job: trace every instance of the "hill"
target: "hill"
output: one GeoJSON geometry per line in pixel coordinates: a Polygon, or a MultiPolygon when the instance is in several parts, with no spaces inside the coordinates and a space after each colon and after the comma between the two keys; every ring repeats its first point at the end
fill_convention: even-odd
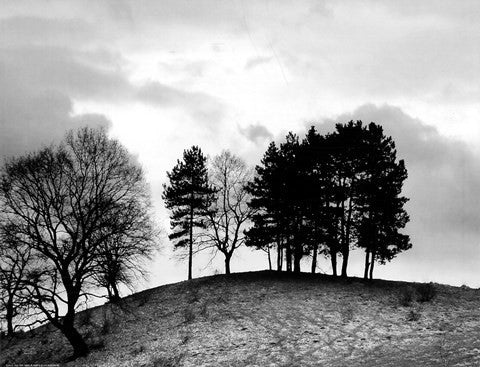
{"type": "MultiPolygon", "coordinates": [[[[480,366],[480,291],[469,288],[376,280],[370,283],[354,278],[343,280],[323,275],[274,273],[269,271],[214,276],[163,286],[137,293],[125,298],[117,305],[108,304],[87,310],[78,314],[78,322],[92,349],[90,356],[65,364],[74,366],[271,366],[480,366]],[[423,302],[418,300],[433,295],[432,290],[436,293],[433,299],[423,302]]],[[[26,363],[54,363],[64,360],[70,353],[69,346],[58,332],[47,325],[8,340],[1,340],[0,365],[26,363]]]]}

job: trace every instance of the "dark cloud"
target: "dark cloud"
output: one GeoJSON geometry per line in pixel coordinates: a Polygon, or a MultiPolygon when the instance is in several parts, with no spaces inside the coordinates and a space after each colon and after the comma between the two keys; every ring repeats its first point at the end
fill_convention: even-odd
{"type": "Polygon", "coordinates": [[[84,44],[93,41],[98,37],[97,28],[85,21],[77,18],[69,19],[44,18],[31,16],[14,16],[12,17],[0,20],[0,28],[4,34],[10,35],[9,36],[0,38],[0,44],[4,47],[17,47],[25,45],[33,46],[38,45],[60,46],[84,44]]]}
{"type": "Polygon", "coordinates": [[[0,50],[0,62],[5,72],[10,78],[15,80],[15,84],[22,85],[31,89],[49,89],[67,93],[71,96],[84,99],[107,100],[114,100],[126,97],[131,91],[131,87],[123,74],[115,64],[113,56],[108,59],[108,54],[99,52],[91,53],[74,52],[66,48],[33,46],[0,50]]]}
{"type": "Polygon", "coordinates": [[[165,108],[180,107],[188,113],[193,120],[201,122],[206,127],[212,129],[218,126],[218,123],[222,120],[224,112],[223,105],[215,98],[205,93],[199,92],[192,92],[179,89],[156,82],[150,82],[139,88],[137,94],[137,98],[142,101],[165,108]]]}
{"type": "Polygon", "coordinates": [[[0,158],[24,153],[60,140],[67,130],[73,129],[83,126],[98,126],[109,127],[110,123],[105,116],[98,114],[87,114],[72,116],[72,102],[68,96],[59,92],[43,90],[34,91],[18,88],[6,88],[3,83],[0,92],[0,158]]]}
{"type": "Polygon", "coordinates": [[[241,134],[251,141],[255,143],[262,142],[268,139],[271,140],[273,139],[273,134],[264,126],[258,123],[257,124],[253,124],[246,127],[245,128],[239,127],[239,130],[241,134]]]}
{"type": "Polygon", "coordinates": [[[318,126],[321,131],[332,131],[336,122],[346,122],[350,120],[361,120],[365,123],[374,122],[383,126],[386,134],[392,136],[396,144],[399,158],[405,160],[409,175],[404,188],[404,194],[411,199],[406,206],[412,220],[407,227],[407,232],[411,235],[414,246],[412,251],[400,257],[406,266],[410,265],[417,276],[430,272],[443,281],[454,281],[463,275],[465,279],[473,275],[480,258],[480,172],[480,159],[461,141],[442,136],[436,129],[404,113],[400,108],[388,105],[377,106],[368,103],[350,113],[339,116],[334,120],[326,120],[318,126]],[[446,279],[442,268],[446,263],[450,268],[450,279],[446,279]]]}
{"type": "Polygon", "coordinates": [[[41,146],[60,140],[68,130],[87,125],[109,127],[110,123],[105,116],[98,114],[73,115],[73,98],[81,96],[112,98],[112,94],[126,88],[121,78],[115,77],[113,73],[101,71],[87,65],[75,59],[74,54],[60,48],[40,47],[35,46],[28,48],[6,48],[0,50],[0,131],[0,157],[9,156],[23,153],[27,151],[37,149],[41,146]]]}

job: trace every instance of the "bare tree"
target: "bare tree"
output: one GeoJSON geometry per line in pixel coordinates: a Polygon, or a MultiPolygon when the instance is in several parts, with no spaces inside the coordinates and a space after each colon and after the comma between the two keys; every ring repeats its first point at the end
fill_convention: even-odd
{"type": "Polygon", "coordinates": [[[61,331],[73,347],[73,357],[88,354],[88,348],[83,338],[74,325],[76,310],[82,297],[88,297],[90,287],[94,285],[94,276],[99,270],[99,257],[107,241],[118,236],[134,241],[152,241],[153,225],[150,219],[150,201],[142,170],[118,141],[107,138],[106,131],[85,128],[68,134],[63,144],[21,157],[12,159],[6,163],[0,182],[0,198],[5,209],[5,218],[13,233],[18,234],[17,239],[30,248],[38,261],[28,272],[26,282],[29,295],[35,305],[49,322],[61,331]]]}
{"type": "Polygon", "coordinates": [[[248,169],[244,161],[240,158],[228,151],[224,151],[214,158],[211,164],[209,172],[210,177],[209,181],[216,189],[216,200],[213,204],[212,210],[209,214],[209,231],[206,235],[207,240],[204,243],[204,248],[212,248],[215,252],[220,251],[225,257],[225,270],[226,274],[230,274],[230,261],[235,250],[244,243],[244,229],[252,214],[252,210],[247,204],[249,196],[246,190],[246,185],[252,177],[252,171],[248,169]]]}
{"type": "Polygon", "coordinates": [[[26,302],[25,278],[31,258],[31,251],[30,247],[17,243],[11,235],[8,226],[2,225],[0,229],[0,309],[7,325],[7,335],[13,335],[15,328],[13,321],[16,317],[22,314],[28,307],[28,302],[26,302]]]}
{"type": "MultiPolygon", "coordinates": [[[[150,259],[154,249],[153,247],[154,243],[148,238],[131,238],[121,235],[113,236],[107,240],[100,246],[98,255],[96,260],[98,264],[99,269],[94,276],[96,282],[107,290],[109,300],[116,303],[120,298],[119,286],[122,284],[131,289],[134,285],[135,281],[139,278],[144,277],[147,273],[142,264],[145,260],[150,259]]],[[[149,237],[153,238],[156,234],[148,232],[149,237]]]]}

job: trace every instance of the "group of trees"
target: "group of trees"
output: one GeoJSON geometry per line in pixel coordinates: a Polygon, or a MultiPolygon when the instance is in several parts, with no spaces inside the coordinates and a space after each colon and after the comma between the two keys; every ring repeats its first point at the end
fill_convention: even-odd
{"type": "MultiPolygon", "coordinates": [[[[403,207],[407,199],[400,194],[407,174],[403,160],[397,161],[393,139],[385,136],[381,126],[372,123],[365,127],[360,121],[337,125],[334,132],[322,136],[312,127],[302,141],[291,132],[279,146],[272,142],[255,170],[249,168],[242,159],[226,150],[209,161],[197,146],[187,149],[170,172],[162,196],[170,214],[172,231],[169,236],[176,248],[186,249],[188,260],[188,279],[192,279],[192,261],[195,253],[206,250],[223,254],[226,274],[231,272],[230,263],[236,249],[244,244],[265,251],[272,269],[271,254],[276,253],[277,269],[300,272],[301,260],[309,254],[312,258],[312,273],[316,270],[318,255],[330,257],[334,275],[337,275],[337,257],[342,257],[342,276],[346,276],[350,249],[357,247],[365,250],[365,278],[372,277],[375,262],[384,263],[411,246],[408,236],[400,232],[409,219],[403,207]]],[[[119,285],[131,286],[142,261],[151,258],[156,246],[157,230],[151,219],[150,197],[143,171],[135,160],[119,142],[108,137],[104,130],[84,128],[67,134],[62,142],[29,154],[8,159],[0,171],[0,311],[7,324],[7,332],[13,335],[15,319],[24,325],[47,321],[60,330],[72,345],[75,357],[88,354],[88,347],[75,326],[75,314],[82,302],[92,296],[105,296],[115,303],[120,297],[119,285]]]]}
{"type": "Polygon", "coordinates": [[[247,245],[259,248],[277,248],[277,268],[281,271],[284,258],[287,271],[300,272],[301,259],[307,254],[312,254],[312,272],[315,272],[318,253],[330,257],[333,275],[337,275],[337,255],[342,257],[341,275],[346,277],[350,250],[354,247],[365,249],[365,278],[372,278],[375,262],[384,263],[411,247],[408,236],[400,232],[409,219],[404,207],[407,199],[401,195],[402,186],[407,174],[403,160],[397,161],[395,145],[391,137],[386,137],[381,126],[372,123],[365,127],[360,121],[337,125],[335,132],[321,136],[313,126],[302,141],[294,134],[288,134],[285,141],[278,148],[273,142],[269,145],[260,165],[256,167],[256,177],[246,188],[252,197],[249,203],[255,213],[252,217],[253,226],[247,231],[247,245]]]}
{"type": "Polygon", "coordinates": [[[285,267],[286,271],[301,272],[301,259],[310,254],[312,258],[311,272],[316,272],[318,255],[330,257],[333,275],[337,275],[337,258],[342,257],[341,275],[346,277],[350,252],[355,247],[365,250],[365,278],[372,278],[375,262],[384,263],[411,247],[409,237],[401,232],[409,218],[403,206],[408,200],[400,194],[407,175],[404,160],[397,160],[395,145],[391,137],[385,136],[382,127],[372,122],[366,126],[361,121],[337,124],[334,132],[322,135],[312,127],[302,141],[293,133],[288,134],[285,141],[278,146],[272,141],[261,162],[252,173],[241,159],[226,151],[215,157],[209,166],[201,150],[196,146],[184,151],[183,157],[168,174],[169,184],[164,186],[163,198],[171,214],[172,232],[169,236],[177,248],[188,247],[189,280],[192,276],[192,258],[194,253],[211,247],[225,255],[225,272],[230,273],[230,260],[235,249],[243,243],[267,252],[271,269],[271,251],[276,253],[278,271],[285,267]]]}
{"type": "Polygon", "coordinates": [[[163,199],[167,208],[171,210],[171,222],[172,232],[168,237],[173,241],[176,248],[188,248],[188,279],[192,279],[192,271],[193,253],[209,249],[223,254],[225,261],[225,273],[230,274],[230,261],[235,250],[244,243],[244,231],[252,213],[252,209],[248,204],[247,184],[251,180],[252,174],[243,160],[228,151],[224,151],[213,159],[211,165],[207,168],[207,159],[199,147],[195,146],[183,152],[183,160],[179,160],[171,172],[166,172],[170,183],[164,185],[163,199]]]}
{"type": "Polygon", "coordinates": [[[123,283],[128,285],[141,260],[150,257],[155,245],[156,230],[150,218],[150,199],[142,170],[132,157],[118,141],[108,138],[104,130],[85,128],[68,134],[61,144],[45,148],[30,154],[8,160],[3,168],[0,178],[0,251],[2,256],[0,262],[0,291],[9,333],[14,331],[12,320],[18,314],[34,316],[32,323],[48,321],[62,332],[72,345],[75,356],[84,355],[89,351],[85,341],[75,327],[75,315],[81,301],[90,296],[99,296],[94,290],[105,287],[111,301],[119,298],[118,286],[123,283]]]}

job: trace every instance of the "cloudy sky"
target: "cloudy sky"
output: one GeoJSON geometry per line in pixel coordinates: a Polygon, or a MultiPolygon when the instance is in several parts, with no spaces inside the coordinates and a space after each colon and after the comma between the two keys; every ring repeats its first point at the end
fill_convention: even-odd
{"type": "MultiPolygon", "coordinates": [[[[405,188],[411,220],[407,228],[414,248],[385,266],[376,268],[377,277],[480,286],[480,66],[480,1],[430,1],[280,1],[270,0],[166,1],[39,1],[7,0],[0,2],[0,156],[9,156],[23,153],[60,139],[68,129],[84,125],[104,126],[134,154],[144,167],[151,186],[158,222],[168,231],[168,219],[161,200],[161,188],[166,176],[185,148],[197,143],[210,157],[228,148],[254,166],[271,140],[280,141],[289,129],[302,135],[310,124],[318,125],[321,131],[330,131],[334,123],[360,119],[380,123],[397,143],[399,157],[405,159],[409,175],[405,188]]],[[[186,266],[172,258],[171,245],[165,239],[164,248],[151,267],[149,286],[186,279],[186,266]]],[[[243,250],[231,265],[234,271],[264,268],[267,262],[263,254],[243,250]]],[[[207,275],[222,269],[221,262],[208,263],[208,257],[196,258],[195,275],[207,275]]],[[[354,257],[350,274],[361,275],[362,265],[360,252],[354,257]]],[[[330,271],[326,261],[320,265],[323,271],[330,271]]]]}

